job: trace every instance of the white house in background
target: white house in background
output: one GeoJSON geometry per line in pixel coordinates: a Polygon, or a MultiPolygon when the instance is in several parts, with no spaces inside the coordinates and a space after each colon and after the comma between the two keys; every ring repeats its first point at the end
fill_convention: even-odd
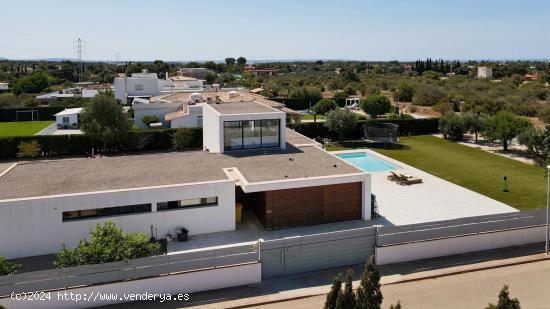
{"type": "Polygon", "coordinates": [[[195,78],[182,76],[168,77],[165,79],[159,79],[157,73],[134,73],[129,77],[117,77],[114,82],[115,94],[115,98],[124,103],[128,102],[128,98],[148,98],[159,95],[163,93],[167,93],[190,90],[201,90],[203,87],[203,82],[195,78]]]}
{"type": "Polygon", "coordinates": [[[283,111],[288,114],[293,112],[292,110],[285,108],[283,104],[274,101],[268,100],[262,97],[251,93],[246,88],[220,88],[222,89],[195,90],[181,91],[153,97],[148,100],[135,98],[132,105],[134,112],[134,123],[138,128],[146,129],[147,125],[142,122],[143,117],[149,115],[157,116],[164,127],[168,128],[199,127],[203,127],[203,107],[208,103],[223,102],[223,103],[246,102],[259,102],[263,104],[283,111]]]}
{"type": "Polygon", "coordinates": [[[126,232],[154,233],[154,237],[165,238],[168,233],[175,235],[178,228],[186,227],[191,235],[236,230],[235,204],[241,204],[251,216],[255,215],[267,230],[360,219],[371,220],[371,180],[370,175],[320,148],[319,144],[285,127],[285,113],[255,101],[227,102],[203,102],[204,124],[203,144],[207,150],[80,159],[32,161],[0,167],[0,255],[9,259],[55,253],[63,243],[70,247],[89,235],[87,231],[99,223],[110,219],[126,232]]]}
{"type": "Polygon", "coordinates": [[[490,67],[478,67],[477,70],[477,76],[478,78],[482,78],[491,79],[493,76],[493,69],[490,67]]]}
{"type": "Polygon", "coordinates": [[[68,88],[58,91],[48,93],[37,96],[36,99],[46,101],[60,101],[67,98],[81,97],[84,98],[93,98],[100,92],[96,89],[90,89],[75,87],[77,88],[68,88]]]}
{"type": "Polygon", "coordinates": [[[54,115],[56,118],[57,129],[78,129],[80,126],[80,115],[84,108],[70,108],[62,111],[54,115]]]}
{"type": "Polygon", "coordinates": [[[0,82],[0,90],[9,90],[9,83],[5,82],[0,82]]]}

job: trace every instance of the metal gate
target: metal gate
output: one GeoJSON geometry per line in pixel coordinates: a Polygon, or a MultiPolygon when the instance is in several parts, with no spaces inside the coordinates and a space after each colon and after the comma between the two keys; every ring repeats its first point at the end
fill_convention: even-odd
{"type": "Polygon", "coordinates": [[[374,255],[375,237],[375,228],[370,227],[303,236],[290,237],[276,240],[260,241],[260,259],[262,266],[262,277],[267,278],[306,272],[319,270],[329,268],[346,266],[364,263],[370,255],[374,255]]]}

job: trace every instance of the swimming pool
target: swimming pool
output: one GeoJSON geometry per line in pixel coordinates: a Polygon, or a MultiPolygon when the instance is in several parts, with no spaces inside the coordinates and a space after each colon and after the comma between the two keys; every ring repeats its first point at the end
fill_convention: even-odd
{"type": "Polygon", "coordinates": [[[379,158],[373,155],[363,152],[354,152],[352,153],[347,153],[337,154],[338,157],[359,168],[365,171],[370,172],[377,172],[388,171],[400,168],[394,164],[379,158]]]}

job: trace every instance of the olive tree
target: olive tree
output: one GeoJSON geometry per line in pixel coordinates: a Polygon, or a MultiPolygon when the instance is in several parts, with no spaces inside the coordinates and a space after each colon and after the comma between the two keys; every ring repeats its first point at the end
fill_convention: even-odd
{"type": "Polygon", "coordinates": [[[352,112],[346,109],[338,109],[331,111],[326,114],[326,119],[324,124],[329,130],[338,134],[340,142],[344,138],[344,134],[351,131],[355,128],[356,122],[356,115],[352,112]]]}
{"type": "Polygon", "coordinates": [[[493,116],[488,118],[485,124],[484,133],[483,133],[486,138],[490,140],[499,140],[502,142],[503,150],[508,151],[508,142],[519,136],[524,131],[533,126],[528,120],[514,115],[508,112],[502,111],[493,116]]]}
{"type": "Polygon", "coordinates": [[[384,95],[380,94],[374,94],[369,96],[361,102],[361,107],[363,111],[369,115],[375,120],[378,116],[389,112],[391,108],[391,104],[389,98],[384,95]]]}

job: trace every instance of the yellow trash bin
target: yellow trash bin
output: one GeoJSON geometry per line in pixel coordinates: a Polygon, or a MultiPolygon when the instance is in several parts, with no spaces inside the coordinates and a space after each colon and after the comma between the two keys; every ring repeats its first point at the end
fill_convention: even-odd
{"type": "Polygon", "coordinates": [[[242,223],[242,211],[243,207],[242,204],[238,203],[237,203],[235,207],[235,213],[236,223],[238,224],[242,223]]]}

